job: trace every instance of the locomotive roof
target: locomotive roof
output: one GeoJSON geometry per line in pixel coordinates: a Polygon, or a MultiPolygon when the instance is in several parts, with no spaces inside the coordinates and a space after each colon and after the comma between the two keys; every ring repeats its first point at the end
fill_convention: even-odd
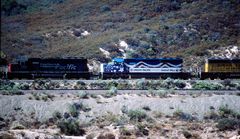
{"type": "Polygon", "coordinates": [[[78,58],[29,58],[29,60],[88,60],[85,58],[80,57],[78,58]]]}
{"type": "Polygon", "coordinates": [[[113,61],[118,62],[123,62],[125,60],[138,60],[136,61],[145,60],[153,61],[156,60],[183,60],[180,58],[152,58],[154,59],[146,58],[130,58],[126,59],[122,58],[114,58],[113,61]]]}
{"type": "Polygon", "coordinates": [[[206,62],[211,63],[222,63],[226,62],[233,63],[240,63],[240,59],[234,58],[236,59],[226,59],[228,58],[222,59],[214,58],[210,58],[206,60],[208,61],[206,62]]]}

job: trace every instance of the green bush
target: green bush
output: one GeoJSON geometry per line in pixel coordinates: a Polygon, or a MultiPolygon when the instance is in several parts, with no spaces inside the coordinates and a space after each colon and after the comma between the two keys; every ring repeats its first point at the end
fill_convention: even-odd
{"type": "Polygon", "coordinates": [[[173,84],[178,88],[183,89],[186,85],[187,84],[183,81],[178,80],[174,80],[173,84]]]}
{"type": "Polygon", "coordinates": [[[103,96],[107,98],[109,98],[117,95],[117,91],[118,91],[116,87],[114,86],[112,86],[109,91],[105,94],[103,96]]]}
{"type": "Polygon", "coordinates": [[[84,91],[80,91],[79,93],[78,91],[78,97],[82,99],[88,99],[89,97],[88,93],[84,91]]]}
{"type": "Polygon", "coordinates": [[[128,112],[128,107],[125,105],[123,105],[121,109],[122,113],[127,114],[128,112]]]}
{"type": "Polygon", "coordinates": [[[216,127],[220,130],[222,131],[227,130],[233,130],[239,128],[240,128],[240,121],[236,119],[232,118],[225,118],[218,120],[216,127]]]}
{"type": "Polygon", "coordinates": [[[132,86],[129,82],[124,80],[125,81],[119,80],[118,82],[117,89],[131,89],[132,87],[132,86]]]}
{"type": "Polygon", "coordinates": [[[127,125],[125,124],[129,123],[129,118],[126,116],[120,116],[116,121],[116,125],[118,126],[127,125]]]}
{"type": "Polygon", "coordinates": [[[77,81],[75,87],[74,85],[74,89],[86,89],[86,83],[81,81],[77,81]]]}
{"type": "Polygon", "coordinates": [[[129,110],[127,114],[131,121],[132,120],[141,121],[146,118],[147,118],[147,115],[144,111],[140,110],[129,110]]]}
{"type": "Polygon", "coordinates": [[[107,87],[107,83],[103,81],[96,81],[98,82],[94,82],[90,83],[90,88],[93,89],[109,89],[107,87]]]}
{"type": "Polygon", "coordinates": [[[149,134],[149,130],[147,129],[145,125],[140,123],[140,124],[137,125],[137,129],[136,134],[138,136],[144,136],[142,135],[148,136],[149,134]]]}
{"type": "Polygon", "coordinates": [[[121,135],[130,136],[133,134],[131,131],[126,128],[122,128],[121,127],[120,132],[121,135]]]}
{"type": "Polygon", "coordinates": [[[96,138],[99,139],[115,139],[115,135],[112,133],[102,133],[96,138]]]}
{"type": "Polygon", "coordinates": [[[93,98],[95,98],[95,99],[99,97],[95,94],[94,94],[89,95],[93,98]]]}
{"type": "Polygon", "coordinates": [[[41,99],[46,102],[48,99],[49,98],[45,95],[46,96],[41,96],[41,99]]]}
{"type": "Polygon", "coordinates": [[[219,107],[219,111],[218,112],[221,117],[226,118],[230,118],[231,117],[240,119],[240,113],[237,112],[229,108],[228,108],[227,104],[226,106],[221,106],[219,107]]]}
{"type": "Polygon", "coordinates": [[[110,89],[114,87],[117,87],[118,86],[118,82],[117,82],[113,80],[109,81],[107,84],[107,88],[110,89]]]}
{"type": "Polygon", "coordinates": [[[136,89],[147,89],[147,86],[148,82],[144,79],[146,78],[141,78],[143,79],[138,79],[136,82],[136,89]]]}
{"type": "Polygon", "coordinates": [[[29,84],[25,83],[21,84],[19,88],[22,90],[29,90],[30,88],[29,84]]]}
{"type": "Polygon", "coordinates": [[[197,119],[190,114],[186,113],[185,113],[180,110],[176,110],[173,114],[173,116],[179,119],[184,120],[190,121],[195,119],[197,119]]]}
{"type": "Polygon", "coordinates": [[[157,90],[154,95],[158,96],[162,98],[168,97],[167,96],[168,92],[165,90],[157,90]]]}
{"type": "Polygon", "coordinates": [[[79,122],[75,119],[68,119],[66,120],[62,120],[58,122],[57,126],[60,128],[61,132],[67,135],[72,136],[72,135],[77,136],[81,136],[85,134],[85,130],[81,128],[80,127],[79,122]]]}
{"type": "Polygon", "coordinates": [[[216,83],[205,82],[201,81],[202,82],[198,82],[194,84],[193,83],[193,87],[192,85],[193,89],[200,90],[218,90],[223,89],[223,85],[216,83]]]}
{"type": "Polygon", "coordinates": [[[214,111],[209,111],[211,112],[207,112],[204,116],[204,119],[211,119],[215,120],[219,119],[219,117],[218,113],[217,113],[214,111]]]}
{"type": "Polygon", "coordinates": [[[55,111],[52,116],[53,116],[53,118],[57,120],[57,119],[61,119],[62,118],[62,114],[58,111],[55,111]]]}
{"type": "Polygon", "coordinates": [[[74,104],[69,106],[69,112],[71,116],[76,117],[79,115],[79,111],[77,105],[79,104],[74,103],[74,104]]]}
{"type": "Polygon", "coordinates": [[[76,108],[73,108],[77,110],[77,111],[81,111],[86,112],[90,111],[91,109],[89,106],[85,105],[81,102],[77,102],[79,103],[75,103],[71,106],[76,108]]]}

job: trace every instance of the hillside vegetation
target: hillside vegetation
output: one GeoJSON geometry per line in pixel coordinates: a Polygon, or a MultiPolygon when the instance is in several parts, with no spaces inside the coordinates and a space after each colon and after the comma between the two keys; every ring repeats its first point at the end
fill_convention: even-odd
{"type": "Polygon", "coordinates": [[[1,5],[1,55],[5,56],[9,59],[13,59],[20,55],[27,55],[31,57],[59,57],[74,56],[83,57],[100,61],[108,61],[114,57],[142,57],[147,58],[164,57],[182,57],[187,61],[185,65],[191,65],[194,61],[201,63],[204,57],[210,57],[215,55],[216,51],[225,52],[226,49],[234,49],[235,56],[238,56],[240,43],[240,0],[234,0],[163,0],[159,1],[151,0],[109,0],[45,0],[41,1],[33,0],[2,0],[1,5]]]}

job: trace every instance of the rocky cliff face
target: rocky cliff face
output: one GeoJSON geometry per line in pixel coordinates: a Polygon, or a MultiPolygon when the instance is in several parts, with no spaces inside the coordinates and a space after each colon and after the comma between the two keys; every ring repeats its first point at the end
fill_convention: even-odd
{"type": "MultiPolygon", "coordinates": [[[[50,0],[37,1],[33,0],[14,0],[8,1],[4,0],[1,5],[1,20],[1,55],[4,55],[11,59],[19,55],[25,55],[37,57],[52,57],[75,56],[80,56],[101,61],[108,61],[114,57],[139,57],[152,58],[166,56],[173,57],[177,56],[186,59],[199,57],[200,60],[204,58],[216,55],[215,50],[225,50],[233,46],[239,50],[240,42],[240,38],[239,34],[240,30],[240,0],[215,0],[211,1],[203,0],[167,0],[159,1],[145,0],[137,1],[115,0],[111,1],[83,0],[50,0]]],[[[237,53],[229,57],[239,56],[239,51],[237,53]]]]}

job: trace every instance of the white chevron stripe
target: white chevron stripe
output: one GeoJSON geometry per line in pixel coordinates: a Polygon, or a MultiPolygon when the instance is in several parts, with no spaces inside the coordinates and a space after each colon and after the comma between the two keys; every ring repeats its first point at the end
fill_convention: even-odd
{"type": "Polygon", "coordinates": [[[162,68],[164,65],[164,67],[168,67],[169,69],[169,67],[176,68],[181,68],[182,64],[175,65],[170,63],[165,63],[167,64],[162,63],[157,64],[159,65],[151,65],[141,61],[137,63],[133,65],[132,65],[125,63],[126,66],[130,68],[144,67],[145,68],[162,68]]]}

